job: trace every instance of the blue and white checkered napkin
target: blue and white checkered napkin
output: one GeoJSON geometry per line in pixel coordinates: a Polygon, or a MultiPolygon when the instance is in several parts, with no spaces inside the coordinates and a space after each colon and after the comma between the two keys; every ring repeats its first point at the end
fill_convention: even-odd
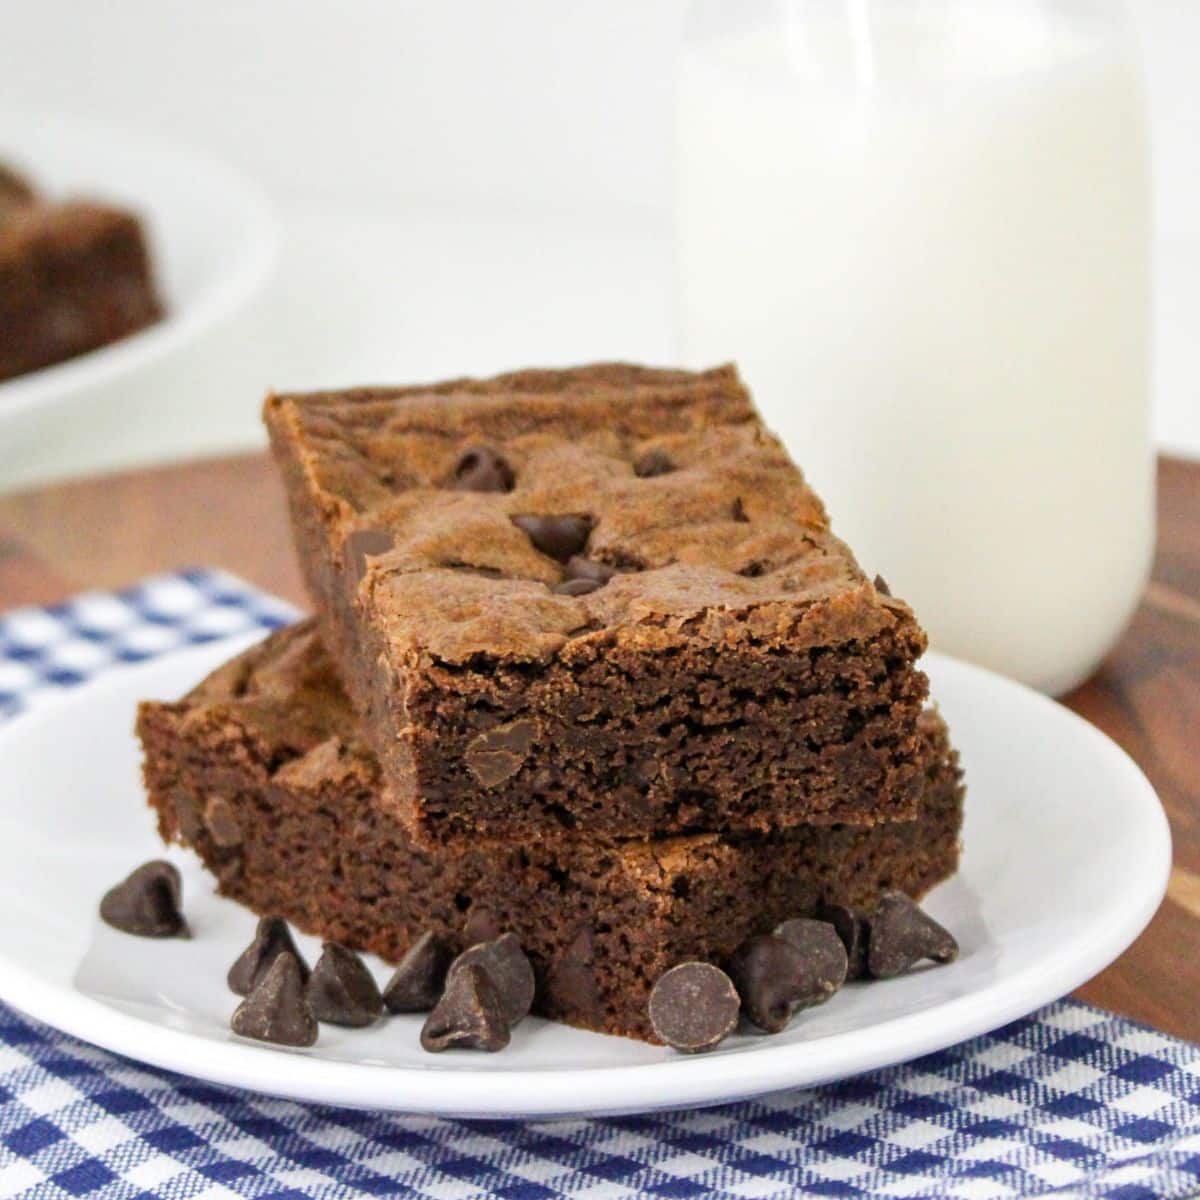
{"type": "MultiPolygon", "coordinates": [[[[489,1196],[518,1200],[646,1195],[665,1197],[960,1197],[965,1200],[1054,1195],[1156,1200],[1200,1195],[1200,1049],[1069,1000],[986,1036],[905,1065],[832,1085],[706,1110],[621,1118],[535,1123],[462,1121],[388,1115],[303,1105],[207,1085],[139,1065],[68,1037],[0,1005],[0,1197],[253,1197],[258,1198],[417,1195],[437,1200],[489,1196]]],[[[37,689],[78,685],[108,667],[243,630],[274,627],[292,618],[293,610],[221,572],[189,571],[153,579],[122,594],[91,594],[50,609],[25,610],[0,617],[0,693],[10,713],[37,689]]]]}

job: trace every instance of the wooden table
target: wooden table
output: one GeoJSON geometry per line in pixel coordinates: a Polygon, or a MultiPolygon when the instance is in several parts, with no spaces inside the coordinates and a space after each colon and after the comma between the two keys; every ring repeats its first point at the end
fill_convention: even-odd
{"type": "MultiPolygon", "coordinates": [[[[1160,462],[1159,535],[1153,578],[1136,618],[1099,673],[1066,702],[1117,740],[1146,771],[1166,806],[1175,839],[1175,863],[1166,902],[1143,937],[1115,964],[1079,992],[1082,998],[1200,1041],[1200,465],[1166,458],[1160,462]]],[[[286,525],[281,491],[266,457],[256,455],[146,471],[52,487],[0,499],[0,608],[55,601],[83,588],[123,586],[148,573],[184,565],[220,565],[301,605],[304,599],[286,525]]]]}

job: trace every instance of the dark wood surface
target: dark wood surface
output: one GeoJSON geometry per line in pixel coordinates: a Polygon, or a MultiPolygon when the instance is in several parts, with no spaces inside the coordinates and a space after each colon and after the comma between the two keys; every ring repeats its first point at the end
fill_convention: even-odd
{"type": "MultiPolygon", "coordinates": [[[[1065,701],[1119,742],[1146,771],[1166,806],[1175,839],[1174,865],[1167,899],[1149,929],[1122,958],[1078,993],[1086,1000],[1140,1018],[1168,1032],[1200,1039],[1200,465],[1166,458],[1160,464],[1158,549],[1152,581],[1131,626],[1096,676],[1065,701]]],[[[220,565],[301,605],[304,599],[286,525],[281,491],[266,457],[257,455],[152,470],[46,488],[0,499],[0,608],[55,601],[83,588],[123,586],[149,573],[185,565],[220,565]]]]}

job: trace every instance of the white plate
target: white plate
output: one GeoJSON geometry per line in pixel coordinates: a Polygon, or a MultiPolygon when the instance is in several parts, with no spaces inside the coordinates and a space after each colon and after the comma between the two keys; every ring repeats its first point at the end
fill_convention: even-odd
{"type": "MultiPolygon", "coordinates": [[[[279,234],[261,191],[224,164],[175,145],[74,117],[0,110],[0,158],[27,172],[35,184],[51,197],[86,196],[126,206],[143,217],[167,316],[144,331],[71,360],[0,383],[0,440],[4,445],[4,485],[12,486],[28,478],[88,468],[92,444],[117,427],[123,443],[106,466],[136,459],[153,447],[143,446],[145,419],[180,405],[179,419],[197,428],[197,443],[203,445],[204,406],[189,402],[198,385],[154,370],[162,361],[234,321],[265,286],[277,256],[279,234]],[[76,435],[75,425],[47,425],[52,413],[61,419],[64,407],[69,421],[83,420],[94,427],[76,435]],[[180,393],[190,397],[185,410],[180,393]],[[38,467],[44,452],[47,467],[38,467]]],[[[210,353],[238,354],[236,341],[209,347],[210,353]]],[[[213,384],[210,402],[222,402],[211,368],[199,375],[213,384]]],[[[267,383],[257,378],[249,394],[251,402],[267,383]]]]}
{"type": "Polygon", "coordinates": [[[972,667],[931,654],[927,668],[966,765],[969,787],[966,853],[960,877],[936,890],[928,906],[960,939],[959,961],[884,983],[852,985],[775,1037],[737,1035],[712,1054],[697,1057],[531,1019],[519,1025],[506,1052],[426,1054],[418,1046],[419,1017],[394,1017],[365,1032],[325,1027],[311,1051],[280,1051],[236,1040],[226,1026],[236,999],[224,988],[225,969],[252,934],[253,916],[214,894],[205,875],[188,854],[175,855],[185,875],[185,907],[195,935],[191,941],[156,942],[122,935],[100,924],[94,912],[101,893],[141,860],[161,854],[138,782],[138,754],[130,729],[138,697],[176,697],[245,642],[214,644],[124,670],[38,705],[0,732],[0,997],[64,1031],[131,1057],[206,1079],[300,1099],[391,1110],[493,1116],[606,1113],[709,1104],[839,1078],[916,1056],[990,1030],[1070,991],[1115,958],[1139,934],[1161,900],[1170,864],[1170,841],[1163,812],[1148,782],[1123,752],[1090,725],[1031,691],[972,667]]]}

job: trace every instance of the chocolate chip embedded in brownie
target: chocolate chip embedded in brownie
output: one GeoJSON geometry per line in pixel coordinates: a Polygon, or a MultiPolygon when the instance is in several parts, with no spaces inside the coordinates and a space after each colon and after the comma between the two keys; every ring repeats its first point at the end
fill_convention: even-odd
{"type": "Polygon", "coordinates": [[[923,796],[918,819],[863,828],[828,827],[740,837],[707,835],[611,845],[583,839],[431,848],[416,845],[382,787],[379,770],[310,622],[279,633],[229,663],[177,703],[144,703],[138,718],[147,787],[164,839],[190,843],[219,881],[220,890],[262,914],[278,915],[325,939],[395,960],[427,929],[461,950],[468,922],[485,912],[493,929],[514,931],[534,965],[537,982],[535,1011],[592,1029],[650,1039],[647,1000],[654,983],[671,965],[691,959],[722,961],[748,935],[768,932],[784,919],[812,914],[821,901],[871,905],[885,886],[919,895],[956,870],[962,798],[957,765],[943,726],[932,715],[921,725],[919,748],[923,796]]]}
{"type": "Polygon", "coordinates": [[[926,641],[908,606],[875,588],[830,529],[822,506],[775,438],[764,429],[733,367],[697,373],[604,365],[413,388],[270,396],[264,413],[284,475],[301,562],[327,639],[403,817],[421,837],[435,841],[562,836],[564,829],[616,838],[693,831],[743,831],[912,817],[919,792],[917,720],[926,696],[926,678],[913,667],[926,641]]]}
{"type": "Polygon", "coordinates": [[[0,220],[0,381],[65,360],[132,334],[159,319],[163,313],[153,283],[148,252],[140,224],[133,214],[98,204],[79,202],[56,204],[39,201],[10,206],[0,220]]]}

